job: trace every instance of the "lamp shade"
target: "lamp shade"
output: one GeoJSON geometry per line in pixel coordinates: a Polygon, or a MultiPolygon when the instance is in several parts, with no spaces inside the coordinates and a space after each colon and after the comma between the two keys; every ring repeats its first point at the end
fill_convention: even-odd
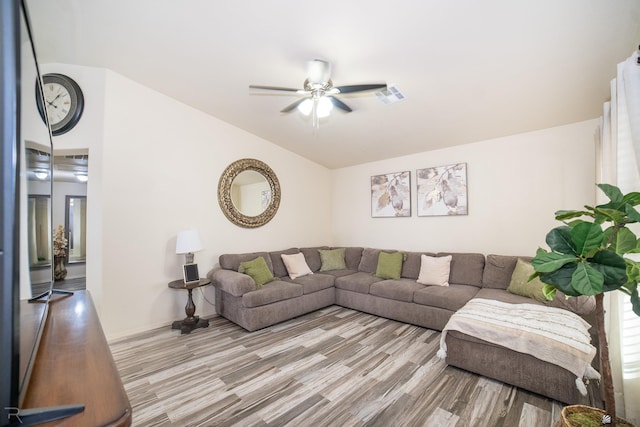
{"type": "Polygon", "coordinates": [[[177,234],[176,247],[176,254],[183,254],[190,253],[202,250],[203,248],[198,232],[195,228],[194,229],[181,231],[177,234]]]}

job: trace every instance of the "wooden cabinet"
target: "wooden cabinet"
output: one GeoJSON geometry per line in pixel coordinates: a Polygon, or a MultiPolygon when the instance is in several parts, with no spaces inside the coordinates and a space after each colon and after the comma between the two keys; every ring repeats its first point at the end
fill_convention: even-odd
{"type": "Polygon", "coordinates": [[[99,321],[94,305],[87,291],[76,291],[70,296],[53,295],[50,302],[49,313],[22,408],[27,409],[76,404],[84,404],[84,411],[63,419],[43,424],[45,426],[131,426],[131,407],[99,321]]]}

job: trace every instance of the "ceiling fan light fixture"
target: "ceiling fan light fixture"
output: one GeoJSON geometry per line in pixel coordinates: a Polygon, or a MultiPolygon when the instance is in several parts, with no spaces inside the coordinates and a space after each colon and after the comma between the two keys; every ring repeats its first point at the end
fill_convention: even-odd
{"type": "Polygon", "coordinates": [[[309,98],[300,103],[297,108],[303,115],[308,116],[313,114],[314,104],[315,102],[315,113],[317,118],[325,118],[329,116],[331,111],[333,108],[333,104],[329,98],[323,96],[316,99],[309,98]]]}
{"type": "Polygon", "coordinates": [[[321,84],[329,81],[331,72],[331,65],[328,61],[317,59],[308,62],[307,71],[308,79],[311,84],[321,84]]]}
{"type": "Polygon", "coordinates": [[[306,116],[310,115],[313,107],[313,101],[309,98],[308,98],[298,105],[298,109],[302,114],[306,116]]]}
{"type": "Polygon", "coordinates": [[[333,107],[333,104],[329,98],[322,96],[324,97],[322,97],[318,99],[317,110],[317,114],[318,118],[324,118],[329,116],[331,111],[333,107]]]}

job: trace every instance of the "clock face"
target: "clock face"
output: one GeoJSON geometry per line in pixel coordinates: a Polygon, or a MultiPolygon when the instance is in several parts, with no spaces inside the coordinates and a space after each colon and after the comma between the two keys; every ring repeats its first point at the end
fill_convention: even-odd
{"type": "Polygon", "coordinates": [[[60,84],[51,82],[44,84],[44,89],[43,91],[46,108],[49,121],[52,126],[56,125],[64,120],[69,114],[71,110],[71,96],[68,90],[60,84]]]}
{"type": "Polygon", "coordinates": [[[48,122],[51,129],[52,135],[57,136],[65,133],[72,129],[79,121],[83,111],[84,103],[84,98],[81,90],[75,81],[67,76],[60,74],[47,74],[42,77],[42,91],[40,91],[40,85],[36,81],[36,100],[39,112],[44,122],[48,122]]]}

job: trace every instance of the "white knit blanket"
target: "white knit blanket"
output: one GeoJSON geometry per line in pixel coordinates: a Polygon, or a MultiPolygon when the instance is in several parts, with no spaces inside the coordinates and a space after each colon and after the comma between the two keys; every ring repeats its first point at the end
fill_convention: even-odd
{"type": "Polygon", "coordinates": [[[529,354],[539,359],[559,366],[576,375],[576,386],[582,394],[586,395],[587,391],[582,379],[599,379],[600,375],[590,366],[596,351],[595,347],[590,343],[589,324],[579,316],[567,310],[532,304],[512,304],[486,299],[473,299],[452,316],[442,332],[438,357],[444,360],[447,349],[445,339],[448,330],[455,330],[485,341],[505,347],[518,352],[529,354]]]}

